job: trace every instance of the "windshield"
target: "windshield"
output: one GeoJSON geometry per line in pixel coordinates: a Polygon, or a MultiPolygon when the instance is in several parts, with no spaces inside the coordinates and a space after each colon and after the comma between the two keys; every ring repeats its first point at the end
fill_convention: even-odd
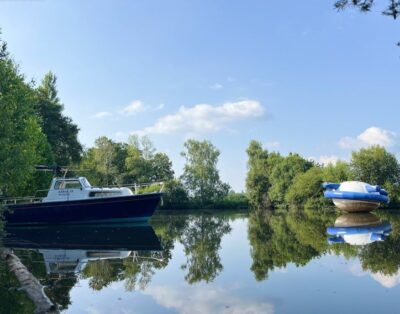
{"type": "Polygon", "coordinates": [[[91,186],[91,185],[87,179],[86,178],[82,178],[81,181],[81,182],[85,188],[90,188],[91,186]]]}

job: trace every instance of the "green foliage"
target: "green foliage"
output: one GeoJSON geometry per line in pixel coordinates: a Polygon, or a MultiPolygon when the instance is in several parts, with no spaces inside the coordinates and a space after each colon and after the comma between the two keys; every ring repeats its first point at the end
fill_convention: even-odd
{"type": "Polygon", "coordinates": [[[247,193],[250,203],[254,206],[268,207],[270,204],[268,197],[268,190],[270,186],[269,177],[269,165],[268,161],[269,155],[267,150],[263,150],[261,143],[253,140],[251,141],[247,150],[248,157],[248,161],[247,166],[248,170],[246,180],[246,189],[247,193]]]}
{"type": "Polygon", "coordinates": [[[73,163],[77,163],[80,159],[82,151],[82,147],[77,138],[79,130],[69,117],[62,115],[63,107],[57,95],[57,89],[56,85],[57,79],[55,75],[51,72],[46,74],[41,83],[36,90],[36,99],[35,108],[40,119],[42,129],[45,134],[53,152],[54,160],[58,165],[69,165],[73,163]]]}
{"type": "Polygon", "coordinates": [[[311,205],[315,206],[316,202],[323,204],[324,202],[323,191],[322,187],[323,179],[323,168],[316,166],[303,173],[296,175],[291,186],[290,186],[285,195],[285,200],[289,205],[302,206],[307,205],[308,208],[311,205]]]}
{"type": "Polygon", "coordinates": [[[183,174],[181,178],[191,196],[199,200],[203,204],[224,196],[228,193],[230,188],[228,184],[221,182],[217,166],[218,158],[220,154],[219,150],[209,141],[198,141],[190,139],[185,142],[184,146],[185,150],[181,154],[185,159],[186,161],[183,174]]]}
{"type": "Polygon", "coordinates": [[[184,209],[193,208],[189,204],[189,198],[188,193],[186,189],[180,180],[174,179],[166,182],[164,189],[165,193],[163,200],[164,206],[161,208],[166,209],[184,209]]]}
{"type": "Polygon", "coordinates": [[[80,168],[86,171],[86,176],[93,185],[99,185],[145,183],[171,180],[174,174],[172,167],[172,163],[167,155],[163,153],[156,152],[148,138],[141,139],[133,135],[129,140],[129,144],[121,143],[117,143],[104,136],[99,138],[95,142],[95,146],[84,152],[80,168]]]}
{"type": "Polygon", "coordinates": [[[0,148],[0,193],[8,195],[20,195],[24,192],[33,190],[29,184],[33,178],[34,168],[34,164],[53,159],[46,155],[48,152],[48,144],[45,136],[42,132],[40,126],[39,121],[34,109],[35,95],[31,85],[25,83],[23,75],[19,73],[18,68],[8,56],[4,43],[0,39],[0,44],[2,51],[0,61],[0,148]]]}
{"type": "Polygon", "coordinates": [[[284,198],[287,191],[292,183],[295,176],[301,173],[305,172],[313,166],[312,162],[306,160],[297,154],[291,154],[286,157],[276,158],[275,162],[270,167],[271,170],[269,178],[271,186],[268,192],[268,196],[272,204],[276,205],[275,206],[284,204],[284,198]]]}
{"type": "Polygon", "coordinates": [[[261,208],[282,206],[285,202],[285,195],[292,183],[295,176],[306,171],[312,167],[313,163],[306,160],[297,154],[289,154],[286,158],[275,152],[270,153],[262,148],[261,143],[252,140],[247,150],[248,158],[248,171],[246,181],[247,194],[250,202],[254,207],[261,207],[261,208]]]}
{"type": "Polygon", "coordinates": [[[341,182],[353,180],[353,174],[349,164],[343,161],[339,160],[334,164],[327,164],[329,165],[323,167],[323,173],[322,178],[324,182],[341,182]]]}
{"type": "Polygon", "coordinates": [[[351,167],[354,174],[355,179],[373,184],[385,186],[385,183],[400,184],[400,166],[395,156],[387,151],[382,146],[373,146],[371,147],[362,149],[357,152],[352,153],[351,167]]]}

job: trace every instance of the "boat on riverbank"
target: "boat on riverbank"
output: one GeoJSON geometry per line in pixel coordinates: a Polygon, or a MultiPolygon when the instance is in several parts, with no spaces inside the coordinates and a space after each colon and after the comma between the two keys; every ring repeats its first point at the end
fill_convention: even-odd
{"type": "Polygon", "coordinates": [[[347,181],[340,183],[324,183],[322,187],[326,190],[324,193],[325,198],[332,199],[332,200],[336,207],[347,212],[368,212],[378,208],[381,203],[389,203],[390,200],[387,191],[377,185],[374,186],[360,181],[347,181]]]}
{"type": "Polygon", "coordinates": [[[138,186],[134,185],[134,193],[130,187],[92,187],[85,177],[67,178],[64,177],[60,178],[53,178],[46,197],[42,198],[33,197],[23,198],[8,199],[3,202],[6,205],[7,209],[3,215],[8,224],[17,224],[24,225],[31,224],[102,223],[107,223],[147,221],[153,214],[160,202],[162,197],[162,183],[158,192],[140,194],[137,192],[138,186]]]}

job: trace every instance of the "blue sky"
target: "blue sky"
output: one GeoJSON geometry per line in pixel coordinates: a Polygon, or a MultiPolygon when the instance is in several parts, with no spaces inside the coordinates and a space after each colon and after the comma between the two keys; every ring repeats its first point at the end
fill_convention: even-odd
{"type": "Polygon", "coordinates": [[[89,148],[101,134],[123,142],[132,131],[149,135],[158,150],[168,153],[173,161],[176,174],[182,173],[183,161],[179,154],[186,138],[210,139],[221,151],[219,167],[222,179],[229,182],[235,190],[243,189],[246,170],[246,148],[251,139],[259,140],[267,147],[286,154],[291,151],[322,161],[349,158],[352,149],[379,143],[397,154],[398,138],[400,49],[394,45],[400,40],[400,23],[381,15],[378,5],[373,13],[361,14],[353,10],[337,13],[333,8],[333,0],[313,1],[84,1],[0,1],[0,28],[14,58],[28,78],[40,80],[49,69],[58,76],[59,95],[65,106],[65,112],[81,127],[80,140],[89,148]]]}

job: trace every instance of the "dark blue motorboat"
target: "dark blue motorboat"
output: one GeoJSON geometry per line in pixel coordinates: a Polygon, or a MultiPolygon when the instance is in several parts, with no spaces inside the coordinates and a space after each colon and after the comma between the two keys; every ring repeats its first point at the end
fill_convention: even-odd
{"type": "Polygon", "coordinates": [[[126,187],[116,187],[110,188],[96,187],[92,187],[85,177],[80,177],[76,178],[53,178],[47,197],[42,199],[32,198],[19,200],[7,201],[8,210],[4,214],[4,218],[8,224],[59,224],[72,223],[76,224],[83,223],[106,223],[146,221],[151,217],[159,204],[163,194],[161,192],[142,194],[134,194],[130,188],[126,187]]]}

